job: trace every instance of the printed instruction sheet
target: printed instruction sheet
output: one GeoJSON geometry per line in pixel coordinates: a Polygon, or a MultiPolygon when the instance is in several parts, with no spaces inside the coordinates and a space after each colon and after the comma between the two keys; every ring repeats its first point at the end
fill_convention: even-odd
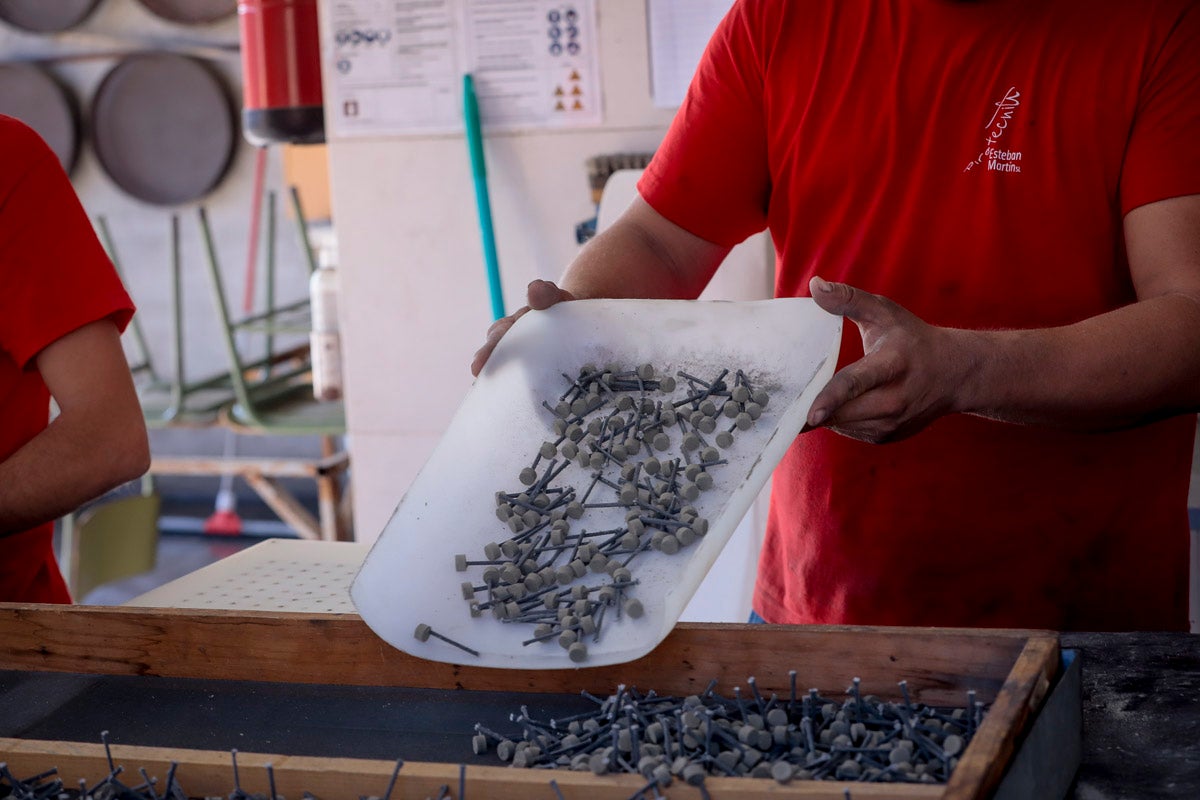
{"type": "Polygon", "coordinates": [[[652,93],[655,107],[674,108],[681,105],[692,77],[708,42],[720,21],[733,5],[734,0],[648,0],[647,7],[650,47],[652,93]]]}
{"type": "Polygon", "coordinates": [[[462,75],[472,73],[483,126],[492,130],[572,128],[598,125],[602,122],[595,0],[335,0],[330,5],[330,21],[325,34],[324,61],[334,96],[328,99],[335,137],[454,133],[463,131],[462,75]]]}

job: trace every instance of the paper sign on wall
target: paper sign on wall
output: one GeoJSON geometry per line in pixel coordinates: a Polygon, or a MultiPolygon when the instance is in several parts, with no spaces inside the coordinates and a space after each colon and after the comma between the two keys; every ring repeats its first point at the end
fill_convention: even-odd
{"type": "Polygon", "coordinates": [[[681,104],[689,84],[706,46],[718,24],[733,4],[733,0],[649,0],[647,8],[650,48],[652,91],[655,106],[661,108],[674,108],[681,104]]]}
{"type": "Polygon", "coordinates": [[[333,95],[328,102],[335,137],[453,133],[462,131],[461,75],[472,72],[484,126],[493,130],[592,126],[602,123],[595,0],[336,0],[331,5],[324,55],[333,95]]]}

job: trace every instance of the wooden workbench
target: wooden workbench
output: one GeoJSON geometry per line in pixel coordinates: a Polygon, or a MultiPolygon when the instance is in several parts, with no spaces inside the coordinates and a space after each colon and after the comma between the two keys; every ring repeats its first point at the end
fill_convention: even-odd
{"type": "Polygon", "coordinates": [[[1175,800],[1179,798],[1200,798],[1200,636],[1184,633],[1095,633],[1062,635],[1062,647],[1078,650],[1083,666],[1083,746],[1081,763],[1073,796],[1077,800],[1175,800]]]}

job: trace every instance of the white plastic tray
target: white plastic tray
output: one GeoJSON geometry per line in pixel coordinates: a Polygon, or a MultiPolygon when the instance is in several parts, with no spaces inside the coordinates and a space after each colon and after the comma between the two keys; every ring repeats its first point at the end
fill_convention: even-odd
{"type": "MultiPolygon", "coordinates": [[[[635,300],[575,301],[525,315],[509,331],[466,396],[441,441],[397,507],[354,581],[350,594],[363,619],[383,639],[403,651],[432,660],[495,667],[531,669],[614,664],[647,654],[668,634],[763,484],[801,429],[814,397],[834,371],[842,320],[819,309],[811,299],[791,298],[743,303],[635,300]],[[533,636],[533,625],[504,623],[487,614],[473,618],[459,588],[466,579],[480,585],[482,566],[456,572],[455,554],[482,561],[484,545],[513,535],[496,516],[495,492],[521,490],[518,473],[530,464],[543,441],[553,438],[553,416],[541,403],[555,404],[569,386],[562,373],[575,377],[584,364],[635,366],[649,362],[663,375],[684,371],[708,381],[722,369],[743,370],[770,393],[770,402],[753,428],[739,433],[734,446],[721,453],[730,463],[712,469],[716,485],[692,503],[710,523],[709,533],[673,556],[649,550],[629,567],[640,584],[629,591],[646,609],[641,619],[606,612],[598,643],[587,637],[588,659],[577,665],[557,643],[520,644],[533,636]],[[477,658],[435,638],[420,643],[413,634],[420,623],[481,653],[477,658]]],[[[624,509],[590,509],[571,529],[601,530],[623,524],[624,509]]],[[[575,485],[581,495],[592,479],[574,463],[554,483],[575,485]]],[[[602,584],[609,576],[589,573],[580,581],[590,586],[602,584]]],[[[676,397],[682,398],[686,384],[680,379],[676,397]]],[[[671,455],[678,454],[676,431],[671,455]]]]}

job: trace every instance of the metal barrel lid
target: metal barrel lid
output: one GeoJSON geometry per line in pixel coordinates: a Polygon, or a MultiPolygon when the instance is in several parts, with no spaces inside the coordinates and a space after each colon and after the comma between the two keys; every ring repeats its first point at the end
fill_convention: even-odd
{"type": "Polygon", "coordinates": [[[144,7],[163,19],[184,24],[194,25],[210,23],[233,15],[237,12],[238,0],[139,0],[144,7]]]}
{"type": "Polygon", "coordinates": [[[43,68],[34,63],[0,63],[0,113],[23,121],[39,134],[56,154],[65,171],[70,173],[75,164],[79,151],[80,137],[77,101],[71,90],[43,68]]]}
{"type": "Polygon", "coordinates": [[[53,33],[63,31],[78,25],[91,13],[98,4],[100,0],[0,0],[0,19],[12,26],[32,33],[53,33]]]}
{"type": "Polygon", "coordinates": [[[160,205],[182,204],[202,197],[218,185],[230,165],[237,140],[237,124],[233,105],[224,83],[214,70],[198,59],[170,53],[148,53],[126,57],[110,70],[97,89],[92,104],[92,141],[101,165],[118,186],[136,198],[160,205]]]}

